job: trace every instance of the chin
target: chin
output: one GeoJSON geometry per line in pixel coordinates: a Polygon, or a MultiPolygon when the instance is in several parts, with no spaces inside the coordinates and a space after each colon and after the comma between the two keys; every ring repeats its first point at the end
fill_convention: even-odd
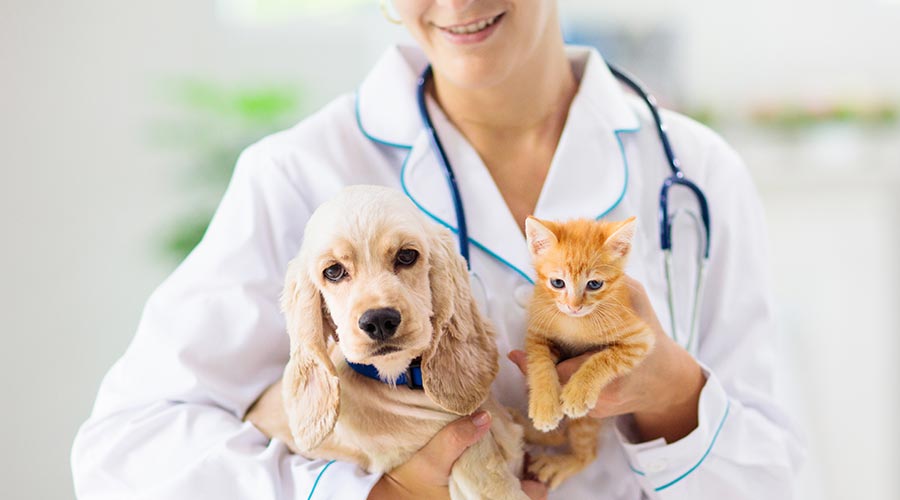
{"type": "Polygon", "coordinates": [[[497,86],[507,80],[511,72],[502,65],[498,65],[496,57],[469,55],[463,55],[453,58],[443,69],[445,78],[457,87],[470,90],[476,90],[489,88],[497,86]]]}
{"type": "Polygon", "coordinates": [[[377,369],[379,374],[383,379],[390,380],[394,380],[402,374],[405,373],[411,362],[418,355],[407,351],[399,351],[393,353],[371,357],[364,363],[373,365],[377,369]]]}

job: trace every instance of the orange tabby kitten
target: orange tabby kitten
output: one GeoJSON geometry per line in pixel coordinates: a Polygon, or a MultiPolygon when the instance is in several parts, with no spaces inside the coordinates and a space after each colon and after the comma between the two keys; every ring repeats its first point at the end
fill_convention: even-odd
{"type": "Polygon", "coordinates": [[[526,236],[538,279],[530,305],[526,349],[530,392],[529,415],[535,428],[545,432],[556,429],[564,415],[570,417],[563,437],[560,432],[542,436],[538,433],[529,433],[538,444],[557,445],[568,442],[570,454],[539,456],[532,462],[531,471],[552,488],[581,470],[596,458],[601,421],[585,415],[595,406],[602,389],[614,378],[630,371],[642,361],[652,348],[654,337],[648,326],[632,312],[628,289],[624,279],[624,269],[635,230],[635,217],[619,223],[582,219],[559,223],[529,217],[526,221],[526,236]],[[580,367],[562,388],[558,379],[556,363],[602,347],[580,367]]]}

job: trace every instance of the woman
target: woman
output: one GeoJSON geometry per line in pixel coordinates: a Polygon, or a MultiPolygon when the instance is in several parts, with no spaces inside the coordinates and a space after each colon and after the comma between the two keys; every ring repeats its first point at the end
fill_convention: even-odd
{"type": "MultiPolygon", "coordinates": [[[[287,261],[296,253],[306,219],[314,208],[348,184],[382,184],[402,189],[438,222],[457,227],[443,175],[423,129],[415,102],[415,82],[428,61],[434,66],[428,107],[457,175],[473,242],[472,267],[484,287],[485,308],[498,330],[498,346],[514,363],[503,363],[494,390],[505,404],[525,406],[522,352],[526,304],[532,277],[522,229],[527,214],[550,219],[603,215],[615,220],[636,214],[640,223],[628,272],[636,279],[635,309],[657,332],[657,349],[637,370],[608,387],[591,415],[616,418],[603,434],[599,460],[552,494],[553,498],[774,499],[789,497],[799,445],[772,400],[773,320],[766,279],[765,238],[760,206],[747,174],[734,152],[711,132],[679,115],[664,115],[686,173],[707,193],[712,215],[712,247],[696,359],[674,342],[659,325],[669,323],[655,218],[659,185],[669,173],[649,113],[640,102],[626,97],[596,51],[564,48],[555,0],[460,1],[396,0],[393,5],[420,48],[391,48],[353,95],[342,97],[292,129],[265,139],[241,155],[231,184],[202,243],[150,299],[133,344],[104,380],[91,419],[80,429],[72,456],[79,498],[303,498],[439,498],[445,495],[449,465],[488,428],[466,417],[449,426],[407,463],[383,477],[369,475],[348,463],[307,462],[264,434],[277,425],[254,413],[247,424],[241,421],[254,401],[279,376],[287,357],[287,340],[277,302],[287,261]]],[[[547,494],[542,485],[524,481],[523,488],[537,499],[547,494]]],[[[562,377],[575,370],[580,358],[559,365],[562,377]]]]}

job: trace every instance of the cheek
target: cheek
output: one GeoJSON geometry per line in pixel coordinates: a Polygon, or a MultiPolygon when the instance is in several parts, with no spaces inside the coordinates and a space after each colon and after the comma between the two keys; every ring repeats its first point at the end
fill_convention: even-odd
{"type": "Polygon", "coordinates": [[[423,267],[404,273],[401,277],[401,282],[411,309],[410,314],[415,315],[414,321],[420,324],[430,318],[432,302],[431,289],[428,275],[424,268],[423,267]]]}
{"type": "Polygon", "coordinates": [[[402,20],[403,25],[415,38],[419,39],[427,22],[427,12],[434,2],[431,0],[384,0],[384,4],[390,17],[402,20]]]}
{"type": "Polygon", "coordinates": [[[332,288],[322,291],[323,304],[331,317],[333,323],[341,330],[345,323],[346,309],[346,287],[339,288],[332,288]]]}

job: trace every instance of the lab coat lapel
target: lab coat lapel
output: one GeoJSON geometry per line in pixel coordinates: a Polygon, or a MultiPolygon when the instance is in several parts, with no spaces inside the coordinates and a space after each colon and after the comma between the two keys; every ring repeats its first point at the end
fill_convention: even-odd
{"type": "Polygon", "coordinates": [[[581,72],[579,90],[574,99],[559,143],[535,210],[537,218],[556,220],[580,217],[601,218],[607,215],[621,202],[627,190],[628,178],[628,164],[622,135],[639,130],[638,119],[628,104],[621,88],[597,52],[581,48],[569,48],[569,56],[575,66],[576,73],[581,72]]]}
{"type": "Polygon", "coordinates": [[[375,142],[389,146],[409,149],[423,129],[416,104],[417,81],[427,62],[422,52],[412,47],[402,46],[394,46],[385,52],[364,80],[357,91],[356,102],[356,115],[359,128],[364,135],[375,142]]]}
{"type": "MultiPolygon", "coordinates": [[[[429,110],[436,130],[441,140],[458,184],[466,218],[472,252],[481,251],[498,260],[532,282],[534,277],[524,237],[501,195],[490,174],[477,153],[447,118],[433,100],[428,99],[429,110]]],[[[431,146],[429,136],[423,131],[414,144],[401,172],[401,182],[406,193],[423,211],[439,223],[457,233],[458,225],[450,189],[443,170],[431,146]]]]}

